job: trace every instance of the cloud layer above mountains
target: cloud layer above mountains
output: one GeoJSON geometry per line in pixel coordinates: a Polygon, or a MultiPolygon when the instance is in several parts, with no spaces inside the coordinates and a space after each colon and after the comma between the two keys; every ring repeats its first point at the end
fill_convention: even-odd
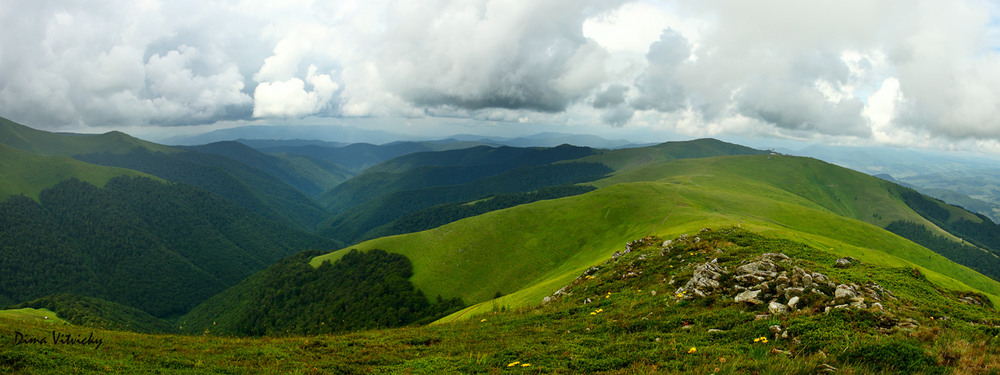
{"type": "Polygon", "coordinates": [[[237,120],[315,117],[465,118],[471,121],[497,121],[658,129],[692,135],[732,134],[801,139],[859,139],[891,144],[924,144],[944,140],[995,142],[1000,136],[1000,9],[995,2],[968,0],[944,1],[721,1],[515,0],[225,1],[109,1],[101,2],[0,0],[0,116],[47,129],[126,126],[178,126],[237,120]]]}

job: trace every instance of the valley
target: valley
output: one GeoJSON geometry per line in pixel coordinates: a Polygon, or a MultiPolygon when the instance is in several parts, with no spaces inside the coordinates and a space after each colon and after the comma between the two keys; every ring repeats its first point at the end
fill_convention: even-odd
{"type": "Polygon", "coordinates": [[[4,120],[0,125],[0,213],[0,305],[0,333],[4,347],[0,368],[8,372],[123,371],[313,373],[408,373],[553,372],[814,373],[827,367],[863,373],[877,372],[881,365],[899,372],[985,372],[996,369],[998,322],[994,306],[1000,303],[1000,228],[985,216],[936,200],[893,182],[811,158],[779,154],[708,139],[623,148],[494,146],[465,141],[360,145],[233,142],[177,147],[155,144],[118,133],[91,136],[44,132],[4,120]],[[763,284],[733,284],[733,271],[777,252],[789,257],[773,266],[790,277],[796,266],[831,280],[815,290],[829,298],[803,296],[803,305],[788,311],[737,297],[741,291],[755,290],[781,306],[792,304],[775,277],[763,284]],[[53,331],[64,337],[101,337],[101,347],[18,341],[12,337],[49,337],[53,331]],[[723,269],[711,294],[691,286],[711,262],[723,269]],[[842,285],[864,299],[863,306],[837,296],[842,285]],[[835,268],[838,259],[854,259],[850,267],[835,268]],[[862,292],[871,283],[884,292],[862,292]]]}

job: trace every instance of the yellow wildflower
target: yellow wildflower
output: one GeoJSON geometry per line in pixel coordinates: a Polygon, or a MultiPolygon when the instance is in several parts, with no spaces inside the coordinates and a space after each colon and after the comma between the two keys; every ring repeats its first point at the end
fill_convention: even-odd
{"type": "Polygon", "coordinates": [[[514,361],[516,362],[513,362],[507,365],[507,367],[513,367],[519,364],[520,362],[518,361],[514,361]]]}
{"type": "Polygon", "coordinates": [[[532,365],[529,363],[525,363],[520,365],[522,366],[520,367],[529,367],[532,365]]]}
{"type": "Polygon", "coordinates": [[[590,315],[595,315],[598,313],[596,312],[591,312],[590,315]]]}
{"type": "Polygon", "coordinates": [[[485,318],[480,321],[482,324],[482,322],[486,322],[487,318],[486,320],[485,318]]]}
{"type": "Polygon", "coordinates": [[[692,354],[696,352],[696,347],[691,347],[688,351],[687,353],[690,354],[692,354]]]}

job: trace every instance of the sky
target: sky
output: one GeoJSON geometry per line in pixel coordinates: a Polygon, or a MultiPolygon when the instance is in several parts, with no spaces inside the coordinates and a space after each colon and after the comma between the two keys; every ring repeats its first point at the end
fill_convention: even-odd
{"type": "Polygon", "coordinates": [[[855,145],[876,145],[1000,153],[1000,2],[961,0],[714,1],[522,0],[205,1],[112,0],[96,2],[68,0],[0,0],[0,116],[26,125],[52,131],[101,132],[115,129],[152,139],[254,124],[337,124],[431,136],[459,133],[511,135],[552,131],[645,141],[700,137],[728,137],[855,145]]]}

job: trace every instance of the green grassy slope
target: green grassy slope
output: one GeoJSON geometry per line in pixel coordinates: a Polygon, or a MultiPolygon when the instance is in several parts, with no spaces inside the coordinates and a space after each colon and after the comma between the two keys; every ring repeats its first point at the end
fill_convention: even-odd
{"type": "Polygon", "coordinates": [[[123,153],[139,148],[155,152],[177,152],[174,148],[138,139],[117,131],[101,134],[86,134],[56,133],[39,130],[15,123],[0,117],[0,143],[25,151],[45,155],[52,155],[69,156],[96,152],[123,153]]]}
{"type": "MultiPolygon", "coordinates": [[[[905,218],[916,221],[924,220],[877,184],[879,180],[811,159],[786,157],[748,156],[673,161],[629,169],[596,184],[603,188],[583,195],[529,204],[470,218],[424,232],[372,240],[354,246],[360,250],[378,248],[407,255],[414,264],[413,284],[428,294],[463,298],[468,304],[489,301],[497,291],[508,295],[496,303],[514,306],[532,306],[590,266],[600,262],[624,246],[622,239],[654,235],[669,236],[706,227],[740,225],[838,252],[880,265],[919,267],[934,281],[955,289],[978,289],[994,297],[1000,294],[1000,283],[952,262],[920,246],[856,218],[866,218],[878,222],[875,212],[884,219],[905,218]],[[827,178],[838,178],[837,183],[825,183],[827,178]]],[[[313,264],[339,257],[342,251],[313,259],[313,264]]],[[[479,311],[488,310],[493,302],[471,308],[479,311]]]]}
{"type": "Polygon", "coordinates": [[[18,373],[260,373],[269,374],[332,373],[357,374],[581,373],[634,374],[659,373],[681,374],[952,373],[995,373],[1000,370],[1000,330],[995,310],[977,294],[950,292],[931,283],[917,270],[864,263],[841,269],[832,266],[839,252],[732,228],[720,228],[707,232],[691,232],[701,240],[677,241],[668,252],[658,246],[664,238],[652,238],[615,262],[607,262],[572,281],[564,295],[543,306],[507,311],[494,311],[449,324],[324,335],[254,338],[134,334],[11,319],[0,313],[0,337],[36,338],[35,342],[0,341],[0,371],[18,373]],[[777,263],[787,269],[798,267],[823,274],[836,284],[876,285],[881,292],[864,294],[870,308],[833,308],[826,314],[824,301],[813,298],[794,313],[766,315],[766,306],[734,302],[731,288],[702,297],[677,296],[675,290],[692,276],[695,266],[715,258],[731,272],[745,261],[775,251],[791,258],[777,263]],[[36,342],[53,334],[92,339],[71,345],[36,342]]]}
{"type": "Polygon", "coordinates": [[[119,176],[149,176],[139,172],[121,168],[100,166],[86,163],[62,156],[42,156],[29,153],[4,145],[0,143],[0,202],[12,195],[23,194],[37,200],[39,192],[69,178],[76,178],[100,187],[104,185],[109,179],[119,176]]]}
{"type": "Polygon", "coordinates": [[[597,151],[586,147],[563,146],[554,148],[524,148],[479,146],[468,149],[413,153],[391,159],[370,168],[354,178],[316,197],[318,202],[335,214],[372,200],[402,191],[450,185],[464,184],[520,168],[541,166],[562,160],[570,160],[593,154],[597,151]]]}
{"type": "Polygon", "coordinates": [[[534,191],[547,187],[588,182],[601,178],[612,171],[601,163],[557,163],[538,166],[518,168],[463,184],[430,187],[393,192],[367,201],[344,211],[328,219],[318,226],[319,233],[345,243],[354,243],[363,238],[369,238],[367,232],[414,212],[440,204],[471,201],[495,193],[518,193],[534,191]]]}
{"type": "Polygon", "coordinates": [[[600,154],[583,158],[577,161],[590,162],[601,162],[616,170],[621,170],[649,164],[677,159],[688,159],[712,157],[726,155],[762,155],[770,152],[729,143],[709,138],[689,141],[669,142],[647,147],[606,150],[600,154]]]}

